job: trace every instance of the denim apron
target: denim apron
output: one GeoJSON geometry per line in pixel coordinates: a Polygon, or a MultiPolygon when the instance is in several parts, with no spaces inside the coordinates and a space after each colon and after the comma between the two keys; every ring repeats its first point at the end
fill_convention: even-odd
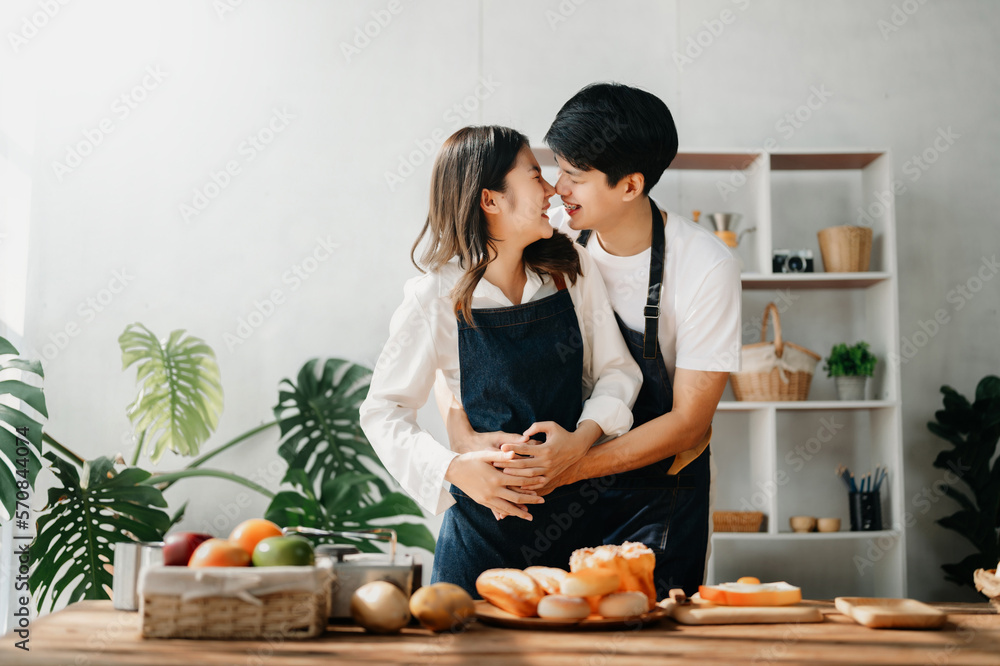
{"type": "MultiPolygon", "coordinates": [[[[474,429],[479,432],[500,431],[519,434],[538,421],[554,421],[567,430],[575,431],[582,409],[583,345],[568,344],[566,340],[583,340],[573,302],[561,276],[554,278],[558,293],[535,301],[509,307],[473,310],[474,328],[458,313],[459,360],[462,404],[474,429]]],[[[490,509],[477,503],[455,486],[450,490],[456,502],[446,511],[436,545],[431,582],[449,582],[461,586],[476,599],[475,580],[482,571],[492,568],[524,568],[530,566],[556,566],[567,570],[571,551],[594,543],[597,533],[588,521],[600,494],[585,481],[561,487],[545,497],[544,505],[526,505],[534,520],[528,521],[512,516],[498,521],[490,509]]]]}
{"type": "MultiPolygon", "coordinates": [[[[681,587],[689,597],[697,591],[704,578],[709,531],[710,446],[701,455],[674,475],[667,474],[674,460],[673,456],[639,469],[594,480],[602,487],[600,506],[606,508],[601,521],[600,533],[604,544],[620,544],[626,541],[640,541],[653,550],[656,557],[655,582],[658,599],[667,598],[670,588],[681,587]]],[[[664,272],[665,234],[659,209],[650,198],[653,231],[648,298],[645,310],[645,331],[639,332],[628,328],[616,312],[616,320],[632,356],[642,371],[643,382],[633,410],[634,429],[672,410],[673,390],[657,339],[660,288],[664,272]]],[[[576,241],[586,247],[591,235],[591,230],[583,230],[576,241]]]]}

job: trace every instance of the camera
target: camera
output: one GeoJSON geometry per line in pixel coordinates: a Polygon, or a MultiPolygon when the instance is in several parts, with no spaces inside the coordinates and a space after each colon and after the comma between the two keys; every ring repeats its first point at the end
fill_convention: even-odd
{"type": "Polygon", "coordinates": [[[772,260],[772,272],[776,274],[779,273],[809,273],[814,272],[813,251],[804,249],[798,250],[774,250],[772,260]]]}

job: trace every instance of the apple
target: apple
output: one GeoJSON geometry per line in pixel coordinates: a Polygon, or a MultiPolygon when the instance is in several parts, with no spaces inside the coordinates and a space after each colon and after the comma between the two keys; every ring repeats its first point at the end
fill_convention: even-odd
{"type": "Polygon", "coordinates": [[[164,565],[171,566],[187,566],[192,554],[201,543],[214,537],[208,534],[189,532],[176,532],[165,537],[164,542],[163,555],[164,565]]]}

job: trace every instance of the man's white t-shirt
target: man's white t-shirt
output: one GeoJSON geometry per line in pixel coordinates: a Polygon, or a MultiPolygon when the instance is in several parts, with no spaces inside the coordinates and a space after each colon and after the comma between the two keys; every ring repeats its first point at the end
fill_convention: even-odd
{"type": "MultiPolygon", "coordinates": [[[[742,337],[741,318],[741,279],[739,263],[723,242],[710,231],[674,213],[668,213],[665,228],[666,251],[664,277],[661,288],[658,339],[670,380],[674,381],[675,367],[703,371],[735,372],[739,370],[742,337]]],[[[592,234],[586,247],[600,269],[613,309],[630,329],[641,332],[645,329],[644,311],[649,281],[650,249],[631,256],[611,255],[602,247],[596,234],[592,234]]],[[[575,240],[580,233],[571,228],[564,207],[550,210],[550,222],[554,228],[575,240]]]]}

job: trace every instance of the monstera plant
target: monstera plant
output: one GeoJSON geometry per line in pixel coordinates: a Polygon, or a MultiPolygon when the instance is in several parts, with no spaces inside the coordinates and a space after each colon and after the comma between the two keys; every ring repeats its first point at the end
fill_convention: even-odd
{"type": "Polygon", "coordinates": [[[937,468],[949,470],[956,474],[972,492],[972,497],[952,485],[944,485],[944,492],[961,506],[960,511],[936,521],[943,527],[958,532],[976,547],[977,551],[957,563],[942,565],[946,579],[959,585],[974,586],[973,574],[976,569],[994,569],[1000,557],[1000,459],[993,460],[1000,435],[1000,376],[987,376],[979,382],[973,404],[948,385],[942,387],[944,409],[935,412],[936,421],[927,423],[929,430],[951,444],[952,448],[940,452],[933,464],[937,468]]]}
{"type": "MultiPolygon", "coordinates": [[[[16,514],[19,491],[22,497],[26,494],[24,486],[33,487],[36,476],[41,466],[39,458],[42,440],[42,424],[21,410],[4,404],[0,404],[0,498],[2,502],[1,518],[9,519],[16,514]]],[[[48,418],[42,387],[26,383],[22,379],[34,377],[34,383],[41,383],[43,372],[40,362],[21,359],[18,351],[6,338],[0,337],[0,396],[6,395],[24,403],[42,417],[48,418]]]]}
{"type": "MultiPolygon", "coordinates": [[[[121,458],[100,457],[88,462],[45,432],[44,441],[52,450],[44,452],[58,483],[48,492],[48,502],[39,518],[33,552],[41,553],[30,575],[30,586],[40,611],[46,602],[52,607],[61,597],[68,601],[109,598],[114,543],[129,541],[158,541],[183,517],[187,502],[169,515],[163,491],[184,478],[213,477],[244,485],[272,500],[266,515],[281,525],[306,525],[328,529],[355,529],[360,526],[381,525],[399,515],[423,517],[415,502],[388,487],[384,470],[358,425],[358,407],[366,392],[371,371],[343,360],[329,359],[317,377],[315,360],[307,362],[298,375],[298,384],[283,380],[274,421],[266,422],[201,455],[201,448],[214,431],[223,407],[222,384],[213,349],[202,340],[177,329],[162,339],[140,324],[131,324],[119,338],[124,369],[136,367],[138,394],[127,411],[138,438],[128,464],[121,458]],[[277,493],[235,473],[201,467],[217,455],[279,425],[282,440],[277,452],[290,466],[282,483],[292,487],[277,493]],[[168,450],[195,458],[181,470],[153,474],[137,466],[143,452],[155,463],[168,450]]],[[[401,543],[433,550],[434,539],[425,525],[412,522],[394,523],[401,543]]],[[[369,542],[358,542],[358,548],[373,549],[369,542]]]]}
{"type": "MultiPolygon", "coordinates": [[[[384,519],[403,515],[422,516],[419,506],[405,494],[391,490],[380,474],[373,471],[384,468],[358,424],[359,407],[367,393],[371,374],[370,370],[340,359],[328,359],[321,367],[316,360],[308,361],[299,372],[296,384],[287,379],[282,381],[278,404],[274,411],[283,438],[278,453],[288,462],[289,470],[284,480],[295,488],[277,493],[267,511],[266,517],[280,525],[297,525],[327,530],[348,531],[371,525],[390,527],[396,531],[400,542],[434,551],[434,539],[425,525],[410,522],[386,524],[384,519]]],[[[352,542],[362,551],[375,550],[375,544],[366,540],[338,539],[352,542]]]]}

